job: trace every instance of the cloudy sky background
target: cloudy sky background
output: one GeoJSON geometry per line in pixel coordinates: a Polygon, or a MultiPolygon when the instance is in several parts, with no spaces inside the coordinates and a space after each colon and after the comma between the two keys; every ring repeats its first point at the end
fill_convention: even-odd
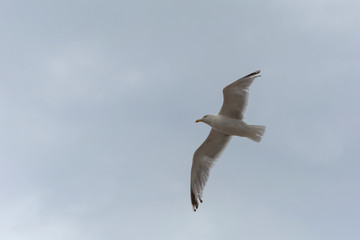
{"type": "Polygon", "coordinates": [[[345,239],[354,240],[360,238],[359,141],[360,102],[359,81],[360,33],[360,2],[356,0],[337,1],[333,0],[303,1],[278,0],[264,1],[81,1],[0,0],[0,239],[19,240],[171,239],[176,240],[188,239],[319,240],[345,239]],[[252,84],[245,119],[248,123],[267,125],[267,131],[260,145],[243,138],[234,138],[212,171],[204,193],[204,202],[196,213],[192,211],[189,193],[190,171],[193,153],[208,135],[209,127],[204,124],[195,124],[194,120],[208,113],[216,113],[222,105],[222,88],[236,79],[259,68],[263,75],[252,84]]]}

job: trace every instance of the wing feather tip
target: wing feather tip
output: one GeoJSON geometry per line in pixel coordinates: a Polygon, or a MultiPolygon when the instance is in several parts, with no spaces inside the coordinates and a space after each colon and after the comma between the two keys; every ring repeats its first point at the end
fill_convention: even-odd
{"type": "MultiPolygon", "coordinates": [[[[262,71],[260,70],[258,70],[245,76],[242,78],[245,78],[257,75],[258,74],[262,71]]],[[[256,77],[261,77],[261,75],[260,75],[256,77]]]]}
{"type": "Polygon", "coordinates": [[[198,208],[199,204],[199,203],[196,197],[195,198],[195,194],[193,190],[192,189],[191,187],[191,201],[193,208],[193,209],[195,213],[198,208]]]}

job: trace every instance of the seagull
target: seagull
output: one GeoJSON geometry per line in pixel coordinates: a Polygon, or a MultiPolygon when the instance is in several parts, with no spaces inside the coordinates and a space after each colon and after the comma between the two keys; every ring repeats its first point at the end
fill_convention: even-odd
{"type": "Polygon", "coordinates": [[[207,124],[212,128],[207,138],[194,153],[193,158],[191,172],[191,182],[190,187],[191,197],[191,201],[194,211],[198,210],[199,200],[202,204],[202,193],[209,175],[210,170],[229,142],[232,136],[246,137],[256,142],[260,142],[265,130],[265,126],[259,125],[249,125],[243,121],[243,115],[247,104],[249,87],[256,78],[259,77],[260,70],[259,70],[245,76],[230,84],[223,89],[223,104],[218,114],[214,115],[206,115],[200,119],[199,119],[194,122],[203,122],[207,124]]]}

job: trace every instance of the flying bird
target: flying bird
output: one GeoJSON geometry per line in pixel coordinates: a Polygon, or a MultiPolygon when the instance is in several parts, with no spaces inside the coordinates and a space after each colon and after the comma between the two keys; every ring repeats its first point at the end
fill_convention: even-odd
{"type": "Polygon", "coordinates": [[[202,193],[209,175],[210,169],[228,144],[232,136],[246,137],[256,142],[260,142],[265,130],[265,126],[259,125],[249,125],[243,121],[243,115],[247,104],[249,87],[256,78],[259,77],[260,70],[259,70],[241,78],[225,87],[223,90],[223,104],[218,114],[214,115],[206,115],[200,119],[199,119],[194,122],[203,122],[207,124],[212,128],[207,138],[194,153],[191,171],[191,182],[190,186],[191,200],[194,212],[198,209],[199,201],[202,202],[202,193]]]}

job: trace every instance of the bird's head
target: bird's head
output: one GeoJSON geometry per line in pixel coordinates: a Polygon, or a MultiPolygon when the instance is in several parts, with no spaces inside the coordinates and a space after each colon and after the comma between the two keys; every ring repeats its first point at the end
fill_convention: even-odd
{"type": "Polygon", "coordinates": [[[209,124],[211,123],[212,119],[213,116],[211,115],[206,115],[202,117],[203,118],[198,119],[194,122],[197,122],[195,123],[202,122],[209,124]]]}

